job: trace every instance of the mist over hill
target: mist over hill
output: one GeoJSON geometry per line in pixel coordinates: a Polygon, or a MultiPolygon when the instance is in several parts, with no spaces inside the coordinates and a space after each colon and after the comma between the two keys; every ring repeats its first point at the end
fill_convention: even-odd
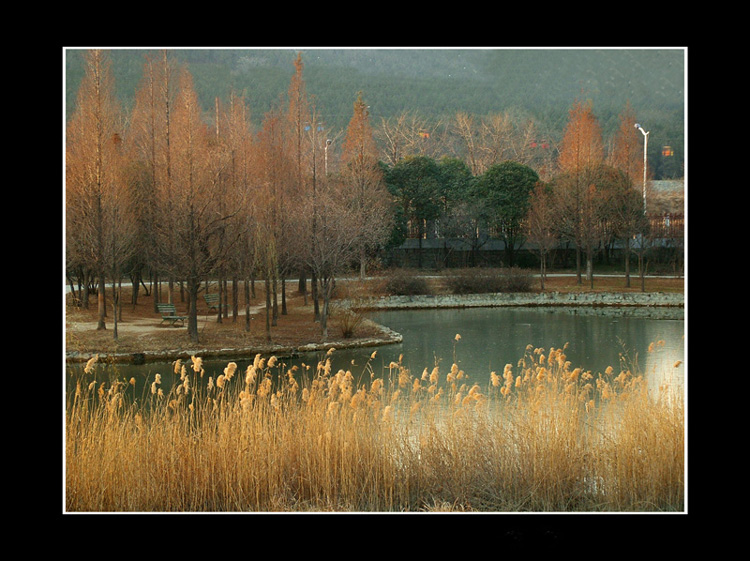
{"type": "MultiPolygon", "coordinates": [[[[629,101],[655,146],[670,145],[682,156],[684,143],[685,83],[685,51],[680,48],[602,48],[562,49],[346,48],[274,49],[241,48],[237,49],[174,49],[173,54],[190,69],[199,98],[207,112],[212,112],[215,98],[228,99],[230,91],[245,92],[254,121],[259,123],[273,104],[286,94],[294,69],[293,60],[301,51],[307,92],[315,97],[328,127],[345,129],[357,95],[361,90],[375,122],[409,110],[429,119],[446,119],[461,111],[482,116],[508,110],[520,112],[544,124],[545,128],[560,136],[568,119],[568,112],[576,99],[589,100],[606,136],[617,128],[619,115],[629,101]]],[[[117,93],[126,109],[132,104],[133,96],[143,72],[144,55],[152,51],[137,49],[115,49],[111,51],[117,93]]],[[[66,50],[66,113],[70,116],[82,74],[81,50],[66,50]]]]}

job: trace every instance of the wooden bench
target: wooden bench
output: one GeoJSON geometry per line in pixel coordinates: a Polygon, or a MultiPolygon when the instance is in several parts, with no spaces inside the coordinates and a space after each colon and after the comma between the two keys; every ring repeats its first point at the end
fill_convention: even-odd
{"type": "Polygon", "coordinates": [[[183,316],[177,315],[175,306],[172,304],[157,304],[158,310],[162,317],[162,324],[166,321],[170,322],[173,327],[179,320],[184,326],[184,321],[189,318],[187,316],[183,316]]]}
{"type": "MultiPolygon", "coordinates": [[[[204,295],[204,299],[210,310],[214,310],[218,311],[221,304],[220,301],[220,293],[208,293],[204,295]]],[[[224,306],[225,309],[228,309],[228,306],[224,306]]]]}

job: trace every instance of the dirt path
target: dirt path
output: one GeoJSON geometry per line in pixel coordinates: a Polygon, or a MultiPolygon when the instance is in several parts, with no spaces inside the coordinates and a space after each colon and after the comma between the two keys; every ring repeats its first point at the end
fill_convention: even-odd
{"type": "MultiPolygon", "coordinates": [[[[381,326],[365,321],[357,329],[354,337],[343,339],[336,320],[329,321],[329,338],[323,338],[319,321],[314,323],[312,305],[306,305],[298,298],[289,308],[288,314],[279,316],[276,326],[271,327],[271,342],[267,337],[265,323],[265,304],[250,306],[251,321],[250,329],[246,329],[244,308],[236,320],[231,315],[217,323],[217,314],[199,310],[198,321],[198,343],[191,342],[186,326],[179,323],[174,326],[162,321],[160,315],[154,313],[151,302],[139,303],[136,310],[123,309],[123,320],[117,323],[118,338],[114,339],[114,322],[108,316],[105,330],[98,330],[95,310],[71,310],[66,316],[66,359],[75,362],[84,361],[96,355],[120,362],[163,360],[194,355],[201,356],[252,356],[257,353],[285,354],[312,351],[334,347],[372,346],[400,341],[400,336],[381,326]]],[[[183,306],[178,306],[177,315],[185,315],[183,306]]]]}
{"type": "MultiPolygon", "coordinates": [[[[141,337],[162,333],[166,329],[184,329],[188,321],[180,322],[173,326],[163,321],[155,314],[154,317],[145,317],[139,316],[125,317],[122,321],[118,321],[117,328],[119,334],[132,334],[141,337]]],[[[98,321],[74,319],[68,327],[76,332],[85,332],[97,329],[98,321]]],[[[214,313],[209,315],[199,313],[197,319],[199,331],[205,328],[208,323],[215,323],[218,315],[214,313]]],[[[265,305],[250,307],[251,318],[259,316],[264,311],[265,305]]],[[[110,319],[107,323],[107,329],[112,330],[115,323],[110,319]]],[[[238,311],[238,316],[245,318],[245,309],[238,311]]],[[[186,316],[178,311],[177,315],[186,316]]]]}

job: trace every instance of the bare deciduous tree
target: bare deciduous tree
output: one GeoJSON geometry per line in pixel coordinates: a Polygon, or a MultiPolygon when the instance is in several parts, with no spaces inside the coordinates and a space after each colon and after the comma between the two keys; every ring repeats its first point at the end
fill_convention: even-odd
{"type": "MultiPolygon", "coordinates": [[[[167,51],[163,51],[157,56],[147,56],[144,63],[143,75],[135,95],[135,101],[130,117],[125,139],[128,164],[128,176],[131,193],[131,199],[137,225],[136,230],[135,251],[131,273],[133,285],[133,306],[137,303],[138,287],[147,271],[151,271],[152,281],[158,283],[159,269],[166,256],[153,241],[157,234],[158,205],[157,190],[167,182],[169,177],[169,121],[174,95],[174,64],[167,51]]],[[[155,283],[154,312],[159,301],[158,284],[155,283]]]]}
{"type": "Polygon", "coordinates": [[[250,198],[251,188],[253,143],[249,109],[244,96],[232,91],[228,103],[219,116],[218,141],[226,152],[227,161],[226,178],[227,187],[225,204],[227,209],[233,209],[238,212],[238,219],[227,224],[227,240],[238,240],[226,257],[227,270],[232,277],[232,320],[236,322],[239,314],[239,283],[241,278],[245,286],[245,330],[250,330],[250,294],[249,285],[254,263],[254,255],[252,237],[250,198]]]}
{"type": "Polygon", "coordinates": [[[118,204],[116,190],[121,189],[120,130],[119,108],[116,102],[109,56],[106,52],[99,50],[89,50],[84,54],[85,74],[78,93],[77,104],[66,130],[66,239],[70,245],[68,255],[73,256],[73,262],[85,263],[97,283],[98,303],[98,330],[106,329],[105,279],[107,271],[108,256],[114,259],[116,254],[107,246],[115,236],[113,232],[115,215],[110,205],[118,204]]]}
{"type": "Polygon", "coordinates": [[[320,293],[323,303],[320,314],[320,321],[323,338],[328,337],[328,320],[331,300],[337,276],[343,271],[347,270],[351,263],[358,257],[359,249],[355,242],[358,223],[355,213],[351,212],[347,185],[333,178],[318,186],[315,197],[307,192],[299,209],[314,215],[316,227],[314,232],[311,231],[311,221],[295,221],[292,225],[298,239],[313,239],[312,251],[307,252],[304,257],[306,265],[315,272],[320,284],[320,293]]]}
{"type": "Polygon", "coordinates": [[[173,168],[171,186],[171,217],[167,222],[172,229],[162,229],[162,236],[173,241],[175,258],[169,271],[174,278],[185,278],[189,300],[188,333],[192,342],[198,342],[199,336],[197,324],[197,300],[203,279],[216,272],[235,242],[226,237],[228,223],[239,213],[239,209],[229,208],[224,202],[224,185],[222,177],[228,166],[227,152],[209,144],[209,131],[205,124],[189,72],[183,69],[175,105],[173,134],[173,168]]]}
{"type": "Polygon", "coordinates": [[[548,186],[542,183],[538,183],[533,190],[530,197],[530,207],[526,222],[527,237],[540,257],[540,287],[544,292],[546,276],[548,255],[558,241],[555,222],[557,213],[555,208],[552,194],[548,186]]]}
{"type": "Polygon", "coordinates": [[[265,117],[257,139],[257,151],[258,191],[254,194],[260,239],[266,240],[263,247],[258,247],[260,258],[259,262],[267,288],[267,324],[273,326],[277,324],[278,316],[278,294],[280,275],[285,275],[293,262],[294,257],[288,251],[288,247],[283,241],[289,237],[289,225],[296,217],[296,213],[288,212],[294,196],[290,191],[295,185],[296,168],[290,153],[286,125],[281,111],[278,107],[271,110],[265,117]]]}
{"type": "Polygon", "coordinates": [[[480,149],[481,151],[481,141],[474,117],[464,112],[460,112],[456,114],[453,131],[462,141],[464,145],[465,154],[464,158],[471,171],[472,175],[477,176],[481,174],[484,168],[482,167],[480,149]]]}
{"type": "Polygon", "coordinates": [[[405,111],[392,117],[382,118],[374,134],[382,146],[382,158],[385,163],[392,166],[407,156],[424,156],[432,158],[437,158],[446,152],[444,138],[445,128],[440,119],[432,120],[423,117],[413,112],[405,111]]]}

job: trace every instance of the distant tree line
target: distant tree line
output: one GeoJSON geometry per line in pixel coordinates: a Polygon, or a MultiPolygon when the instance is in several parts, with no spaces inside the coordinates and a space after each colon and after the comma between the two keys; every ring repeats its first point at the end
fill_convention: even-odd
{"type": "Polygon", "coordinates": [[[605,141],[590,101],[574,100],[561,142],[555,144],[540,133],[533,122],[508,113],[481,119],[459,112],[452,121],[430,128],[416,116],[406,114],[382,121],[375,134],[379,138],[386,182],[396,204],[396,222],[390,243],[399,245],[408,236],[421,240],[428,237],[460,238],[469,243],[473,254],[492,237],[505,241],[507,265],[515,265],[515,252],[527,240],[532,242],[540,257],[543,284],[548,254],[562,243],[575,251],[578,282],[583,283],[583,275],[592,284],[594,256],[618,243],[624,248],[625,266],[629,284],[629,264],[635,252],[643,282],[645,252],[651,246],[650,227],[645,206],[643,178],[643,148],[641,136],[635,127],[635,110],[628,104],[624,107],[615,136],[605,141]]]}
{"type": "MultiPolygon", "coordinates": [[[[307,88],[323,102],[320,113],[328,128],[344,129],[350,117],[351,100],[361,91],[366,91],[372,119],[392,118],[405,110],[431,121],[448,121],[459,111],[482,118],[507,111],[535,122],[548,141],[559,143],[572,98],[583,95],[592,100],[606,137],[612,136],[618,125],[618,115],[628,99],[638,110],[638,120],[650,129],[649,164],[655,179],[682,177],[684,142],[684,56],[680,49],[349,49],[324,48],[304,51],[307,88]],[[665,144],[675,151],[671,157],[662,156],[665,144]]],[[[253,126],[257,126],[289,83],[295,51],[291,49],[213,49],[174,49],[175,58],[190,67],[198,96],[206,115],[212,115],[215,98],[227,99],[232,91],[245,92],[253,126]]],[[[118,98],[130,110],[140,77],[143,57],[154,54],[154,50],[125,48],[111,51],[118,98]]],[[[66,88],[69,116],[82,75],[82,49],[66,52],[66,88]]]]}

